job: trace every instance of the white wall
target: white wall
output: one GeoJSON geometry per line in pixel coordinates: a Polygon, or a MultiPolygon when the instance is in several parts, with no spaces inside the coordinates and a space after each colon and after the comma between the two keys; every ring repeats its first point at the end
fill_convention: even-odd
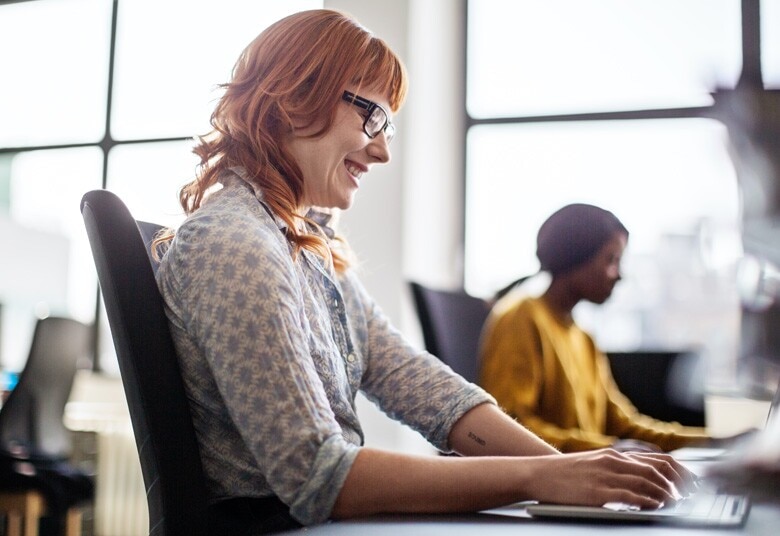
{"type": "MultiPolygon", "coordinates": [[[[456,286],[460,254],[458,247],[460,229],[459,208],[462,204],[462,93],[461,56],[451,51],[460,50],[461,4],[450,0],[326,0],[325,7],[347,12],[388,43],[402,58],[410,72],[410,90],[406,105],[394,119],[398,130],[392,145],[392,162],[376,169],[363,179],[354,206],[342,216],[342,229],[362,262],[361,277],[367,288],[396,325],[422,348],[421,336],[407,286],[408,279],[415,279],[439,286],[456,286]]],[[[359,399],[359,409],[369,445],[420,452],[429,449],[419,436],[389,420],[363,399],[359,399]]]]}
{"type": "Polygon", "coordinates": [[[463,2],[450,0],[411,0],[408,20],[410,53],[405,59],[410,74],[410,94],[403,113],[407,121],[403,134],[406,152],[403,172],[405,213],[403,220],[403,266],[406,277],[437,287],[454,288],[461,284],[463,253],[461,244],[464,168],[463,140],[465,128],[465,101],[463,44],[464,16],[463,2]]]}
{"type": "Polygon", "coordinates": [[[0,249],[5,257],[0,263],[0,354],[2,367],[12,371],[21,371],[28,357],[36,316],[46,316],[50,311],[66,311],[70,252],[70,243],[65,235],[44,231],[23,225],[0,212],[0,249]]]}

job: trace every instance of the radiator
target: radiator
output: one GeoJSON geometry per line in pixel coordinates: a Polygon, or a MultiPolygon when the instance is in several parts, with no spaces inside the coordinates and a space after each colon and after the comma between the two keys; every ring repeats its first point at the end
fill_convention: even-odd
{"type": "Polygon", "coordinates": [[[95,496],[92,508],[92,523],[85,530],[85,536],[148,536],[148,511],[141,469],[124,392],[119,376],[112,376],[81,370],[76,375],[64,416],[65,425],[75,432],[89,434],[91,441],[87,448],[88,452],[78,453],[76,457],[80,459],[95,473],[95,496]]]}
{"type": "Polygon", "coordinates": [[[116,429],[101,430],[97,435],[97,466],[95,488],[94,517],[94,536],[147,536],[149,527],[148,520],[148,509],[140,464],[132,430],[128,427],[120,427],[116,429]]]}

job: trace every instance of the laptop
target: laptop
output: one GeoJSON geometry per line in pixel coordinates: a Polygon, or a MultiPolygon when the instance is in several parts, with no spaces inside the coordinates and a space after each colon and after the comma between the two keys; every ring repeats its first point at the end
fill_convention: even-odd
{"type": "MultiPolygon", "coordinates": [[[[695,468],[704,468],[700,488],[688,497],[676,503],[657,509],[640,509],[634,506],[617,503],[609,503],[602,506],[576,506],[531,502],[490,510],[485,513],[565,520],[596,520],[629,523],[654,523],[683,526],[738,527],[744,524],[750,512],[750,494],[763,491],[748,484],[762,481],[753,477],[757,467],[766,469],[771,472],[780,469],[780,386],[779,384],[770,407],[766,427],[747,443],[736,447],[736,453],[730,452],[720,461],[714,460],[702,465],[697,464],[695,468]],[[728,491],[723,488],[724,482],[730,484],[728,491]],[[733,486],[734,483],[746,483],[742,486],[733,486]]],[[[723,449],[713,449],[711,455],[724,454],[723,449]]],[[[707,459],[700,453],[696,460],[707,459]]]]}
{"type": "Polygon", "coordinates": [[[634,506],[618,503],[608,503],[602,506],[583,506],[542,503],[528,501],[483,511],[484,514],[498,515],[525,518],[549,519],[553,520],[614,522],[626,524],[658,524],[687,527],[701,527],[734,528],[742,526],[748,518],[751,504],[749,494],[744,492],[729,492],[721,490],[719,484],[720,478],[703,477],[700,489],[687,498],[674,504],[657,509],[639,509],[634,506]]]}
{"type": "Polygon", "coordinates": [[[689,497],[674,504],[657,509],[639,509],[634,506],[617,503],[608,503],[600,507],[547,504],[536,503],[527,505],[526,512],[532,517],[544,518],[616,521],[634,523],[658,523],[683,526],[734,527],[742,526],[746,520],[750,509],[750,500],[747,494],[737,494],[720,492],[716,486],[709,485],[705,482],[702,487],[689,497]]]}

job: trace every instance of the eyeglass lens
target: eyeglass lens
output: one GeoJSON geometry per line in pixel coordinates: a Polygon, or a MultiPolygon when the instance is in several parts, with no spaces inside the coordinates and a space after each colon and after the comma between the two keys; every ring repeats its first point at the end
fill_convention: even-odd
{"type": "Polygon", "coordinates": [[[386,140],[389,144],[395,132],[394,125],[388,121],[387,115],[382,108],[377,106],[372,111],[369,117],[366,119],[365,126],[366,131],[372,138],[380,134],[384,128],[384,131],[386,140]]]}

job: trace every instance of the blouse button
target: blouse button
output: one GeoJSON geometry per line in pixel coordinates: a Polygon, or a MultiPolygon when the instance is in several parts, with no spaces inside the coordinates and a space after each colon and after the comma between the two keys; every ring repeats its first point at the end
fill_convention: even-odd
{"type": "Polygon", "coordinates": [[[347,361],[350,363],[354,363],[356,359],[356,357],[354,353],[350,353],[347,357],[347,361]]]}

